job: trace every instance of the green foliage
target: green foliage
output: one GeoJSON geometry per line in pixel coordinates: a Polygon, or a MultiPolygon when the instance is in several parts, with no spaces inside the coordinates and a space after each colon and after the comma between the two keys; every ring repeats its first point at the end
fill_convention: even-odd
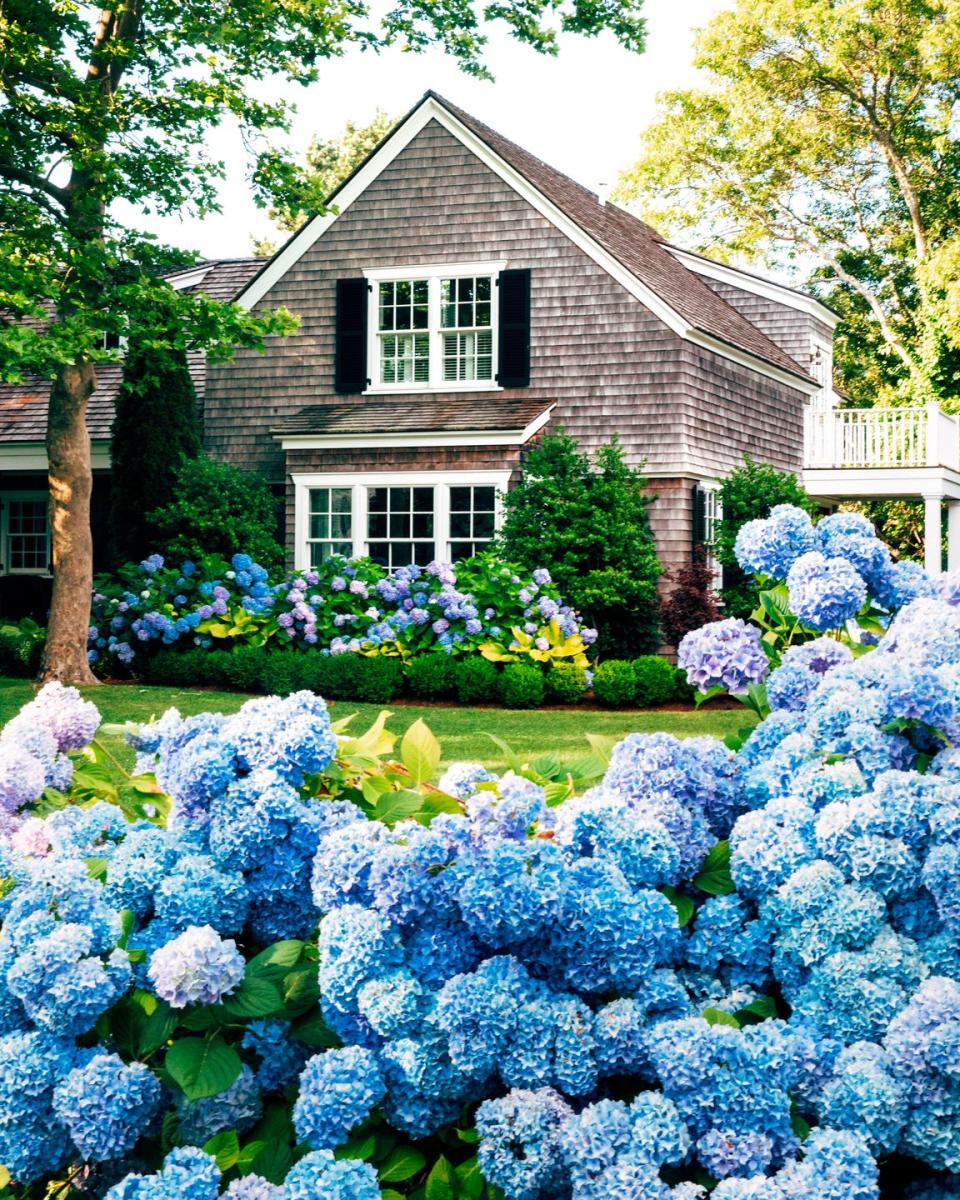
{"type": "Polygon", "coordinates": [[[600,663],[594,672],[593,681],[593,692],[599,702],[610,707],[621,707],[633,704],[637,698],[638,684],[633,663],[625,660],[609,659],[600,663]]]}
{"type": "Polygon", "coordinates": [[[726,840],[717,842],[707,855],[699,873],[695,876],[693,883],[700,890],[712,896],[727,895],[733,893],[735,889],[730,870],[730,846],[726,840]]]}
{"type": "Polygon", "coordinates": [[[503,669],[500,683],[502,700],[506,707],[518,709],[539,707],[544,700],[544,674],[541,669],[529,663],[517,662],[507,664],[503,669]]]}
{"type": "Polygon", "coordinates": [[[0,673],[16,677],[34,677],[38,671],[44,642],[44,630],[35,622],[27,617],[15,624],[0,624],[0,673]]]}
{"type": "Polygon", "coordinates": [[[777,263],[812,262],[825,296],[846,317],[838,349],[844,358],[841,376],[853,379],[862,401],[960,396],[960,238],[958,234],[960,160],[952,114],[960,100],[960,14],[953,0],[872,0],[854,5],[827,0],[738,0],[698,33],[695,62],[702,72],[701,86],[665,94],[659,119],[647,131],[642,159],[622,180],[619,196],[640,201],[646,216],[665,231],[710,252],[777,263]]]}
{"type": "Polygon", "coordinates": [[[111,494],[110,535],[111,553],[116,564],[137,559],[153,537],[146,514],[173,501],[173,472],[182,460],[199,457],[202,449],[202,433],[196,395],[183,350],[171,349],[167,339],[137,339],[128,349],[117,399],[111,437],[111,494]]]}
{"type": "Polygon", "coordinates": [[[239,545],[256,561],[268,567],[283,562],[283,549],[278,539],[279,501],[259,478],[234,466],[202,457],[184,461],[174,469],[169,503],[147,514],[147,544],[174,561],[195,560],[212,555],[219,555],[228,560],[239,545]]]}
{"type": "Polygon", "coordinates": [[[641,707],[648,707],[668,703],[676,698],[676,668],[660,655],[642,656],[634,661],[633,666],[636,688],[636,703],[641,707]]]}
{"type": "Polygon", "coordinates": [[[457,699],[461,704],[494,703],[499,697],[499,673],[495,664],[482,656],[471,656],[457,660],[454,667],[454,683],[457,699]]]}
{"type": "Polygon", "coordinates": [[[581,700],[587,689],[585,670],[573,663],[557,662],[546,673],[544,678],[545,698],[551,704],[576,704],[581,700]]]}
{"type": "Polygon", "coordinates": [[[641,473],[627,465],[617,438],[598,450],[593,458],[580,452],[574,439],[562,432],[547,436],[525,456],[520,483],[504,497],[505,517],[498,543],[505,557],[531,569],[547,561],[552,577],[566,599],[598,632],[598,645],[603,653],[642,653],[654,650],[659,642],[657,582],[660,573],[648,516],[650,502],[641,473]]]}
{"type": "Polygon", "coordinates": [[[454,659],[448,654],[434,651],[411,658],[405,665],[405,674],[407,686],[412,695],[424,699],[438,699],[451,696],[456,685],[454,659]]]}
{"type": "Polygon", "coordinates": [[[781,504],[793,504],[813,514],[818,509],[795,475],[752,460],[749,456],[745,456],[743,466],[734,469],[722,482],[719,493],[723,516],[718,524],[714,547],[716,558],[724,569],[723,596],[726,616],[747,617],[756,604],[756,587],[739,569],[734,551],[736,537],[742,525],[751,520],[766,518],[774,506],[781,504]]]}
{"type": "Polygon", "coordinates": [[[336,189],[363,161],[396,124],[396,120],[378,108],[369,123],[358,125],[349,119],[339,136],[324,140],[313,136],[307,149],[302,174],[281,208],[273,208],[270,214],[280,230],[286,233],[294,232],[312,215],[323,210],[325,201],[336,189]]]}
{"type": "Polygon", "coordinates": [[[716,581],[714,571],[698,547],[697,555],[692,563],[671,573],[670,579],[675,585],[663,606],[661,624],[665,641],[676,648],[686,634],[706,624],[720,619],[721,615],[715,592],[716,581]]]}

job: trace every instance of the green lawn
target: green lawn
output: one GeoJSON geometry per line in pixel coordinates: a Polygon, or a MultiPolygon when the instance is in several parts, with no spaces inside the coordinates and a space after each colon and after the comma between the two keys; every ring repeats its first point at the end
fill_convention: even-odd
{"type": "MultiPolygon", "coordinates": [[[[421,716],[442,742],[445,762],[473,759],[493,768],[504,766],[501,751],[484,735],[487,730],[505,741],[519,755],[533,759],[548,752],[563,760],[573,760],[588,749],[584,736],[588,731],[616,738],[631,732],[665,731],[681,736],[713,735],[721,738],[753,722],[746,710],[704,709],[697,711],[599,711],[582,709],[531,711],[482,708],[425,707],[400,704],[388,706],[394,714],[388,726],[399,733],[421,716]]],[[[249,697],[232,693],[119,684],[85,689],[85,694],[97,704],[106,723],[145,722],[175,706],[185,715],[209,710],[233,712],[249,697]]],[[[32,685],[25,681],[0,677],[0,725],[8,721],[33,694],[32,685]]],[[[338,702],[330,705],[334,719],[356,712],[352,727],[360,731],[373,721],[383,706],[338,702]]],[[[109,748],[129,764],[133,757],[120,736],[104,738],[109,748]]]]}

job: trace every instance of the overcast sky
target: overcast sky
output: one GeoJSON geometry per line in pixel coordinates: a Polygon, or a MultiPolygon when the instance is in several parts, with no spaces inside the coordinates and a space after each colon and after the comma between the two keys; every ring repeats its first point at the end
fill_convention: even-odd
{"type": "MultiPolygon", "coordinates": [[[[653,117],[657,92],[689,82],[694,74],[690,65],[693,31],[728,4],[728,0],[646,0],[648,40],[644,55],[631,55],[606,36],[598,39],[566,38],[558,58],[547,58],[502,36],[492,37],[487,60],[497,79],[492,83],[470,79],[439,51],[420,55],[392,52],[377,56],[357,52],[323,66],[323,78],[309,88],[289,87],[284,93],[298,106],[289,146],[300,156],[314,133],[325,139],[341,132],[347,119],[365,123],[378,107],[393,115],[401,115],[430,87],[508,137],[591,188],[610,182],[635,158],[640,133],[653,117]]],[[[227,162],[228,178],[222,190],[223,215],[194,220],[134,218],[135,222],[156,232],[164,241],[214,258],[249,254],[253,236],[277,236],[267,215],[250,201],[246,178],[248,160],[235,130],[223,128],[211,143],[211,153],[227,162]]]]}

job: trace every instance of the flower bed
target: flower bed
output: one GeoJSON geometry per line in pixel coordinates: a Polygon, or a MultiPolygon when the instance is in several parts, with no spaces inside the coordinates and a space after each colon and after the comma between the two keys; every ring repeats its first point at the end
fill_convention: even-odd
{"type": "Polygon", "coordinates": [[[112,1200],[235,1197],[247,1200],[396,1200],[397,1196],[581,1200],[877,1200],[888,1162],[915,1184],[914,1200],[947,1200],[960,1180],[960,953],[960,759],[960,607],[926,596],[903,606],[871,654],[825,663],[815,691],[764,720],[736,753],[715,740],[630,735],[577,780],[490,774],[462,763],[436,780],[441,750],[420,724],[396,748],[381,722],[360,737],[330,726],[322,701],[309,693],[250,702],[234,716],[165,717],[133,734],[140,773],[116,789],[98,765],[97,712],[70,690],[51,685],[0,733],[0,798],[4,814],[0,963],[0,1160],[18,1185],[10,1194],[40,1199],[51,1180],[73,1180],[87,1194],[112,1200]]]}
{"type": "MultiPolygon", "coordinates": [[[[100,672],[134,671],[162,682],[179,682],[181,674],[196,684],[229,682],[253,690],[289,690],[318,684],[326,695],[351,680],[350,698],[388,701],[411,673],[410,664],[427,655],[435,665],[421,674],[442,674],[439,658],[463,659],[480,654],[499,669],[520,664],[543,671],[562,663],[578,670],[581,694],[589,683],[587,651],[597,637],[562,600],[544,569],[525,579],[516,569],[487,555],[452,566],[435,562],[424,568],[400,568],[390,574],[367,560],[332,559],[321,567],[272,580],[267,570],[240,553],[229,564],[217,557],[169,568],[158,554],[121,570],[116,578],[98,580],[89,635],[91,661],[100,672]],[[312,650],[325,657],[396,658],[398,667],[305,667],[290,661],[290,654],[312,650]],[[173,655],[192,652],[189,669],[172,663],[173,655]],[[222,655],[210,668],[204,666],[203,651],[222,655]],[[222,654],[244,651],[233,663],[225,663],[222,654]],[[285,652],[283,662],[272,662],[277,651],[285,652]]],[[[486,699],[496,700],[494,685],[486,699]]],[[[424,695],[413,682],[413,695],[424,695]]]]}

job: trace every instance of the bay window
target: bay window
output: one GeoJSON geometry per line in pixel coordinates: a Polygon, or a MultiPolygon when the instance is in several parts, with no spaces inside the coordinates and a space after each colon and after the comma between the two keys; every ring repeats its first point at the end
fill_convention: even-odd
{"type": "Polygon", "coordinates": [[[508,485],[508,471],[371,473],[356,477],[340,474],[294,476],[297,531],[296,563],[299,570],[318,565],[335,554],[347,557],[368,557],[390,569],[413,563],[423,566],[434,560],[454,561],[473,556],[488,548],[496,532],[501,515],[500,496],[508,485]]]}
{"type": "Polygon", "coordinates": [[[435,390],[479,390],[496,388],[497,307],[494,296],[502,263],[491,263],[369,270],[365,275],[369,282],[369,355],[371,366],[368,393],[435,390]]]}

